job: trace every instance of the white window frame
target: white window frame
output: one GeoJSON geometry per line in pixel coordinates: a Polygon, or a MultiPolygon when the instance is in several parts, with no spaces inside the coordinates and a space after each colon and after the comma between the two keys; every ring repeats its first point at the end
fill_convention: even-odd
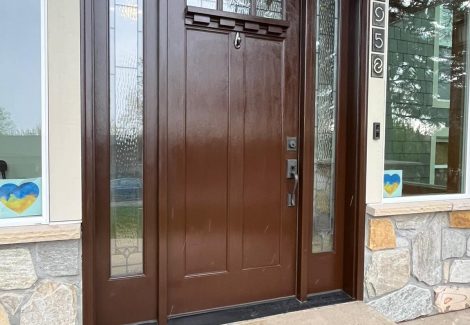
{"type": "Polygon", "coordinates": [[[41,121],[41,163],[42,172],[41,179],[42,215],[40,216],[10,218],[0,219],[0,227],[33,225],[38,224],[48,224],[50,220],[49,197],[49,172],[48,123],[48,69],[47,32],[47,0],[41,0],[41,121]]]}
{"type": "MultiPolygon", "coordinates": [[[[439,92],[438,93],[439,81],[439,69],[440,41],[440,37],[436,37],[434,41],[434,56],[438,59],[434,60],[433,69],[433,107],[447,109],[450,104],[450,100],[438,98],[439,92]]],[[[441,4],[435,8],[435,17],[436,23],[441,24],[441,4]]]]}
{"type": "MultiPolygon", "coordinates": [[[[462,147],[462,163],[464,175],[462,181],[464,182],[462,188],[464,193],[454,194],[417,195],[397,197],[393,198],[384,198],[382,193],[382,203],[400,203],[430,201],[461,199],[470,199],[470,143],[468,131],[470,123],[470,51],[467,51],[467,62],[469,65],[466,77],[465,100],[465,104],[466,106],[463,130],[464,135],[463,140],[465,143],[462,147]]],[[[470,49],[470,35],[466,46],[470,49]]],[[[382,165],[382,176],[385,171],[385,164],[382,165]]],[[[470,24],[467,23],[467,31],[470,32],[470,24]]],[[[382,177],[381,189],[383,190],[383,175],[382,177]]],[[[386,112],[386,105],[384,108],[386,112]]],[[[466,15],[470,15],[470,13],[466,15]]]]}

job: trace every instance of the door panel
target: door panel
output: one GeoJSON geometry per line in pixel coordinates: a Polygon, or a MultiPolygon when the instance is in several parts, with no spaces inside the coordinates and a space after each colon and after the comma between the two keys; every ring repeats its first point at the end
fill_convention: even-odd
{"type": "Polygon", "coordinates": [[[280,251],[282,223],[286,201],[284,196],[285,178],[282,141],[283,93],[283,41],[277,41],[258,39],[247,36],[244,43],[244,86],[241,94],[233,94],[241,96],[245,95],[243,159],[243,208],[243,269],[280,265],[280,251]]]}
{"type": "MultiPolygon", "coordinates": [[[[268,299],[295,295],[296,207],[287,208],[287,193],[293,186],[293,181],[286,178],[286,158],[297,158],[297,152],[288,152],[285,145],[287,136],[296,136],[298,132],[298,79],[294,78],[299,69],[296,19],[298,15],[297,1],[290,0],[289,15],[293,19],[285,37],[260,35],[248,32],[240,33],[241,47],[236,49],[237,32],[229,29],[200,26],[177,19],[185,10],[184,0],[169,2],[170,24],[169,33],[175,41],[169,44],[169,50],[168,173],[169,177],[168,192],[169,215],[168,225],[168,312],[172,315],[268,299]]],[[[245,18],[240,15],[237,22],[242,23],[245,18]]]]}
{"type": "Polygon", "coordinates": [[[229,45],[229,35],[220,33],[209,33],[190,29],[187,34],[187,46],[186,57],[187,63],[186,90],[185,131],[185,169],[178,178],[185,187],[185,192],[179,193],[180,199],[185,201],[185,209],[181,214],[186,214],[185,220],[181,220],[185,231],[185,275],[192,275],[213,272],[222,272],[227,270],[228,193],[228,162],[229,128],[228,124],[229,112],[228,100],[229,96],[229,45]]]}

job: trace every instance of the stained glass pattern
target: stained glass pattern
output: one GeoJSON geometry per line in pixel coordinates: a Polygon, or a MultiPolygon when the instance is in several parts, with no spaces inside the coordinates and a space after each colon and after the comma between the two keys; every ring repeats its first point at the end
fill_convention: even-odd
{"type": "Polygon", "coordinates": [[[223,3],[223,11],[231,12],[235,13],[248,15],[250,14],[251,4],[251,0],[224,0],[223,3]]]}
{"type": "MultiPolygon", "coordinates": [[[[187,5],[203,8],[220,10],[245,15],[251,15],[273,19],[283,19],[283,6],[284,0],[223,0],[221,9],[216,0],[187,0],[187,5]]],[[[124,1],[132,1],[130,0],[121,0],[124,1]]]]}
{"type": "Polygon", "coordinates": [[[316,34],[317,38],[316,51],[316,91],[315,95],[316,101],[315,113],[314,158],[314,206],[312,251],[316,253],[332,251],[334,247],[334,236],[335,214],[334,206],[335,182],[335,161],[336,125],[337,103],[336,99],[337,93],[337,69],[338,7],[337,0],[317,0],[317,25],[316,34]]]}
{"type": "Polygon", "coordinates": [[[111,263],[111,277],[120,277],[143,273],[143,199],[143,150],[142,146],[143,126],[143,75],[142,0],[117,0],[110,2],[110,170],[110,191],[111,263]]]}
{"type": "Polygon", "coordinates": [[[187,4],[188,6],[192,6],[204,8],[209,9],[217,9],[217,0],[187,0],[187,4]]]}
{"type": "Polygon", "coordinates": [[[257,0],[256,3],[256,16],[267,18],[276,19],[282,19],[283,17],[283,0],[257,0]]]}

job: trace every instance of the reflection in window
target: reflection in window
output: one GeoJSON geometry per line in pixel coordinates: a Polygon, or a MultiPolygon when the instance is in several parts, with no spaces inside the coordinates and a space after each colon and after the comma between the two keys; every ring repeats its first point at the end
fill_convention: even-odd
{"type": "Polygon", "coordinates": [[[334,203],[335,191],[336,141],[337,93],[337,55],[338,33],[338,7],[337,0],[317,0],[317,24],[316,33],[317,37],[316,56],[316,86],[315,99],[316,105],[315,109],[314,162],[314,191],[313,240],[312,247],[314,253],[326,252],[334,250],[334,234],[335,218],[334,203]]]}
{"type": "Polygon", "coordinates": [[[187,4],[188,6],[192,6],[210,9],[217,9],[217,0],[187,0],[187,4]]]}
{"type": "Polygon", "coordinates": [[[467,29],[468,5],[459,1],[444,4],[438,1],[426,2],[414,0],[409,1],[391,0],[390,5],[388,67],[388,88],[387,92],[385,170],[391,170],[395,173],[402,173],[402,193],[397,192],[393,195],[384,191],[385,197],[433,194],[461,193],[464,185],[464,150],[466,135],[464,135],[467,106],[465,99],[467,79],[466,67],[467,57],[467,29]]]}
{"type": "Polygon", "coordinates": [[[223,11],[232,12],[242,14],[249,15],[251,10],[251,0],[224,0],[223,3],[223,11]]]}
{"type": "Polygon", "coordinates": [[[282,0],[257,0],[256,3],[256,16],[275,19],[282,19],[283,14],[282,11],[283,11],[282,0]]]}
{"type": "Polygon", "coordinates": [[[42,151],[42,138],[43,112],[46,108],[43,89],[45,85],[42,67],[44,45],[41,31],[43,26],[42,11],[43,2],[39,0],[17,0],[13,1],[3,1],[0,13],[0,160],[0,219],[37,216],[42,216],[42,178],[44,165],[42,151]]]}
{"type": "Polygon", "coordinates": [[[143,48],[142,11],[142,0],[117,0],[110,3],[110,151],[110,183],[111,255],[111,276],[124,276],[143,273],[143,143],[143,48]]]}
{"type": "Polygon", "coordinates": [[[260,17],[275,19],[283,19],[283,8],[284,0],[223,0],[221,7],[217,1],[218,0],[187,0],[187,5],[209,9],[214,9],[234,13],[246,15],[252,15],[260,17]]]}

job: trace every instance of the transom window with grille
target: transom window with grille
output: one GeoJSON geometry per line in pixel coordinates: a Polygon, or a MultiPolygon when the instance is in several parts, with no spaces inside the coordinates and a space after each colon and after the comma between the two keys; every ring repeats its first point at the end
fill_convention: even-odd
{"type": "Polygon", "coordinates": [[[259,17],[275,19],[284,19],[284,0],[187,0],[187,5],[192,6],[229,12],[246,15],[258,16],[259,17]]]}

